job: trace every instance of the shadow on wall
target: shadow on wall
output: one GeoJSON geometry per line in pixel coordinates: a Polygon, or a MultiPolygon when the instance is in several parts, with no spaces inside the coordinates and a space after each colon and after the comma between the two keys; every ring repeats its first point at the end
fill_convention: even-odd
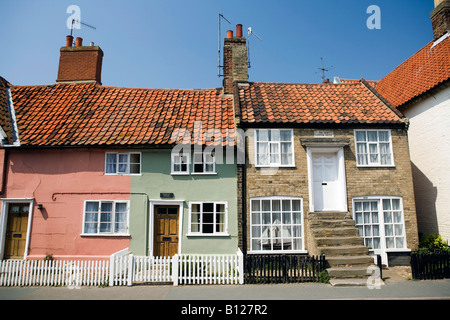
{"type": "Polygon", "coordinates": [[[411,166],[412,170],[414,191],[419,232],[425,234],[439,234],[439,230],[436,209],[436,202],[438,190],[422,171],[411,161],[411,166]]]}

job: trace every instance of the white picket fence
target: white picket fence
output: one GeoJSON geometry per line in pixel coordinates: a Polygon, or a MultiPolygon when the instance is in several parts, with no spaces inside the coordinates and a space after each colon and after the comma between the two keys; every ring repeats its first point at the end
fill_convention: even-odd
{"type": "Polygon", "coordinates": [[[172,282],[172,267],[173,259],[170,257],[161,257],[139,256],[132,256],[131,259],[133,259],[132,265],[133,265],[133,276],[132,283],[141,282],[172,282]]]}
{"type": "Polygon", "coordinates": [[[133,256],[127,248],[111,255],[110,261],[94,260],[65,261],[61,260],[0,260],[0,286],[66,286],[70,287],[91,286],[130,286],[134,283],[173,283],[174,286],[188,284],[243,284],[244,280],[243,268],[244,264],[243,255],[240,250],[235,254],[202,255],[198,254],[192,255],[181,254],[170,257],[133,256]]]}
{"type": "Polygon", "coordinates": [[[109,285],[111,286],[132,285],[129,282],[130,278],[129,274],[129,270],[133,270],[130,266],[130,252],[128,248],[126,248],[110,256],[110,272],[109,285]]]}
{"type": "Polygon", "coordinates": [[[239,251],[237,254],[231,255],[183,255],[175,256],[173,264],[175,271],[173,277],[174,285],[181,284],[243,284],[243,255],[239,251]]]}
{"type": "Polygon", "coordinates": [[[101,286],[107,283],[109,276],[109,262],[96,260],[90,261],[85,261],[81,260],[77,261],[51,260],[2,260],[0,263],[0,286],[60,286],[77,287],[85,285],[96,286],[101,286]]]}

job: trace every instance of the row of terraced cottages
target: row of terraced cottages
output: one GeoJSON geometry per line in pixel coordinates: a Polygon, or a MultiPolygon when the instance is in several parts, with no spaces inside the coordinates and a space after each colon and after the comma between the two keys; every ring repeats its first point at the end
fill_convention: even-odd
{"type": "Polygon", "coordinates": [[[363,247],[368,250],[355,255],[355,259],[370,254],[382,255],[383,264],[401,262],[418,244],[418,237],[407,133],[408,121],[364,80],[339,83],[301,84],[248,82],[246,39],[242,35],[242,26],[238,25],[235,37],[230,31],[224,42],[224,79],[222,88],[200,90],[123,88],[103,86],[101,80],[102,50],[97,46],[72,46],[72,37],[61,47],[57,84],[17,86],[2,79],[0,121],[2,138],[1,159],[2,164],[0,234],[0,259],[41,259],[49,255],[56,259],[107,259],[115,252],[128,248],[136,255],[171,256],[177,254],[230,254],[240,249],[246,254],[275,253],[324,254],[323,239],[314,231],[326,226],[328,217],[352,222],[359,242],[340,248],[363,247]]]}

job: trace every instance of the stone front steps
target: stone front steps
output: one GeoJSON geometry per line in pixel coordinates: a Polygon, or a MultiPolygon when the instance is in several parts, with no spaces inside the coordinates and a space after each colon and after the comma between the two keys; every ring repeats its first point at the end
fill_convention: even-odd
{"type": "Polygon", "coordinates": [[[374,265],[374,259],[369,254],[369,249],[364,245],[364,241],[359,235],[352,218],[348,212],[311,212],[308,217],[308,221],[312,232],[316,247],[320,254],[324,254],[328,263],[329,267],[327,271],[330,277],[330,283],[334,286],[366,286],[368,278],[373,274],[367,271],[369,267],[374,265]]]}

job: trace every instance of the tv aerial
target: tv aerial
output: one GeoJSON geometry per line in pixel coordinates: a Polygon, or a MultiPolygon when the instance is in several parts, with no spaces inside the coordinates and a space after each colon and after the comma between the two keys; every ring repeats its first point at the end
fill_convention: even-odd
{"type": "MultiPolygon", "coordinates": [[[[323,59],[321,56],[321,63],[322,67],[317,69],[321,70],[322,74],[322,82],[326,81],[325,80],[325,72],[331,71],[329,70],[334,67],[332,66],[325,68],[324,66],[323,59]]],[[[318,73],[317,71],[316,73],[318,73]]]]}
{"type": "Polygon", "coordinates": [[[256,33],[254,33],[251,27],[249,27],[247,31],[248,31],[247,48],[247,60],[248,68],[251,68],[250,57],[250,37],[253,36],[259,40],[259,41],[263,41],[262,40],[256,33]]]}
{"type": "Polygon", "coordinates": [[[223,19],[230,24],[232,23],[221,14],[219,14],[218,17],[218,77],[222,76],[220,71],[221,71],[221,32],[221,19],[223,19]]]}
{"type": "Polygon", "coordinates": [[[70,32],[71,37],[73,35],[74,23],[78,23],[82,25],[90,28],[96,30],[96,27],[93,26],[76,19],[72,19],[71,30],[71,34],[70,32]]]}

